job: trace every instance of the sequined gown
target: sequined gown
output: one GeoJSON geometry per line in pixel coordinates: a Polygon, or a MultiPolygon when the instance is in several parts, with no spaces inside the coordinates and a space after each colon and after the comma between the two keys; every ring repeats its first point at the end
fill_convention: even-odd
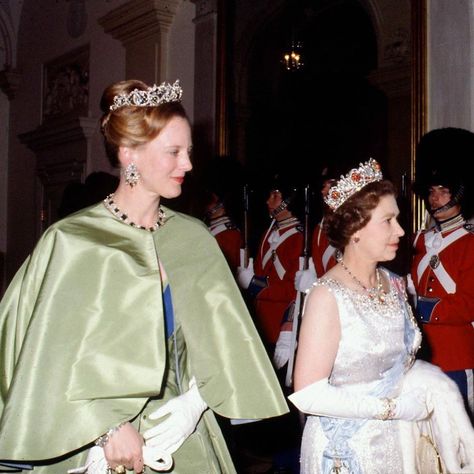
{"type": "MultiPolygon", "coordinates": [[[[396,280],[392,275],[390,292],[382,303],[358,292],[343,286],[334,280],[327,278],[319,279],[314,286],[324,285],[332,292],[337,302],[341,327],[341,338],[334,366],[329,380],[331,384],[342,387],[355,394],[370,394],[377,390],[385,373],[398,361],[409,367],[412,358],[421,341],[421,336],[411,313],[407,310],[401,289],[397,288],[396,280]],[[412,336],[406,349],[406,326],[410,328],[412,336]]],[[[398,421],[363,420],[353,434],[348,435],[348,445],[357,458],[361,474],[395,474],[403,472],[402,449],[399,440],[398,421]]],[[[328,444],[328,438],[325,433],[319,416],[308,416],[303,434],[301,458],[301,474],[313,474],[325,472],[322,468],[323,453],[328,444]]],[[[386,396],[397,397],[400,386],[398,381],[391,386],[386,396]]],[[[343,469],[337,472],[346,474],[350,471],[343,469]]]]}

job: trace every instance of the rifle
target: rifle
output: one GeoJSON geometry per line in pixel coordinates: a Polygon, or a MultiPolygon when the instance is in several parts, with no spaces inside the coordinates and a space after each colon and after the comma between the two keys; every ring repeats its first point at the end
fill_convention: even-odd
{"type": "MultiPolygon", "coordinates": [[[[293,309],[293,322],[291,334],[290,353],[285,381],[285,387],[291,387],[293,380],[294,359],[295,359],[297,339],[300,322],[303,310],[305,293],[297,291],[294,308],[293,309]]],[[[303,231],[304,241],[302,254],[299,258],[299,270],[307,270],[308,268],[310,253],[310,220],[309,222],[310,212],[309,196],[310,188],[307,184],[304,189],[304,229],[303,231]]]]}
{"type": "Polygon", "coordinates": [[[243,246],[240,250],[240,266],[245,269],[248,265],[248,221],[249,199],[249,193],[248,186],[246,183],[243,187],[243,246]]]}

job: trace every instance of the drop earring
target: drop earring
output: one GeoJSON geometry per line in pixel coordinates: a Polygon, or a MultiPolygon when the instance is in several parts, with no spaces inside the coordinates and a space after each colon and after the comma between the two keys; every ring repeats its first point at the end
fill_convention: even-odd
{"type": "Polygon", "coordinates": [[[132,188],[137,184],[140,178],[140,174],[135,163],[133,161],[128,164],[124,170],[124,175],[126,183],[132,188]]]}

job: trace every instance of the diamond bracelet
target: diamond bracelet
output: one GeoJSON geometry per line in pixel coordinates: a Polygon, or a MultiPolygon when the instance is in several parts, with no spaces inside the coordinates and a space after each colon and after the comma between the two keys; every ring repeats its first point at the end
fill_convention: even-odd
{"type": "Polygon", "coordinates": [[[390,420],[394,418],[395,414],[396,403],[393,399],[385,398],[382,399],[383,404],[384,404],[382,413],[381,413],[375,418],[382,420],[390,420]]]}
{"type": "Polygon", "coordinates": [[[96,445],[100,447],[104,448],[110,439],[110,437],[124,425],[128,422],[127,421],[123,421],[125,422],[122,422],[118,425],[110,429],[103,435],[96,439],[95,444],[96,445]]]}

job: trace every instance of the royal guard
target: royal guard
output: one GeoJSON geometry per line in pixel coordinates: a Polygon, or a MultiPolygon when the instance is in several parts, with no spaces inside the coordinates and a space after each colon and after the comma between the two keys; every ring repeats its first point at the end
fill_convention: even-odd
{"type": "Polygon", "coordinates": [[[305,270],[300,270],[296,273],[295,280],[295,288],[304,294],[313,284],[317,278],[321,278],[325,273],[337,263],[336,258],[336,250],[329,242],[324,229],[324,214],[326,210],[326,204],[324,204],[324,200],[329,190],[336,180],[337,176],[330,167],[325,166],[321,174],[320,189],[320,193],[323,209],[323,215],[321,219],[315,226],[312,233],[311,244],[311,256],[308,263],[308,268],[305,270]]]}
{"type": "MultiPolygon", "coordinates": [[[[292,184],[277,175],[270,185],[266,203],[271,222],[260,241],[254,263],[252,258],[248,259],[247,266],[243,261],[238,269],[237,280],[240,286],[245,289],[252,305],[256,325],[284,384],[284,367],[287,367],[291,357],[293,320],[298,309],[295,304],[297,293],[294,286],[295,274],[299,267],[300,258],[303,252],[304,240],[302,223],[293,212],[299,205],[298,199],[301,195],[292,184]]],[[[272,455],[272,469],[268,472],[291,474],[299,473],[299,448],[301,437],[299,414],[295,411],[290,414],[271,421],[262,427],[261,437],[269,444],[272,455]]]]}
{"type": "Polygon", "coordinates": [[[205,178],[206,190],[205,221],[211,233],[216,239],[219,246],[226,259],[233,274],[236,275],[237,268],[240,260],[240,250],[243,245],[242,233],[235,221],[237,212],[239,205],[239,194],[241,187],[241,177],[242,173],[239,165],[227,157],[218,157],[209,164],[205,178]]]}
{"type": "Polygon", "coordinates": [[[290,350],[290,338],[296,291],[294,285],[295,274],[298,269],[299,259],[303,250],[303,231],[301,221],[292,213],[292,207],[296,194],[296,189],[277,176],[270,187],[266,204],[271,220],[270,226],[263,236],[260,242],[254,264],[253,259],[249,259],[248,265],[239,267],[237,280],[242,288],[246,289],[253,302],[255,318],[263,339],[274,359],[277,370],[288,362],[290,350]]]}
{"type": "Polygon", "coordinates": [[[472,163],[474,159],[474,134],[462,129],[446,128],[432,131],[423,136],[417,149],[417,174],[415,190],[425,199],[427,209],[432,218],[433,225],[417,234],[414,243],[414,256],[411,273],[411,277],[415,292],[417,317],[423,330],[424,338],[422,354],[431,362],[441,367],[458,385],[472,417],[474,410],[474,325],[474,227],[468,220],[471,216],[472,196],[469,182],[472,178],[472,163]]]}

